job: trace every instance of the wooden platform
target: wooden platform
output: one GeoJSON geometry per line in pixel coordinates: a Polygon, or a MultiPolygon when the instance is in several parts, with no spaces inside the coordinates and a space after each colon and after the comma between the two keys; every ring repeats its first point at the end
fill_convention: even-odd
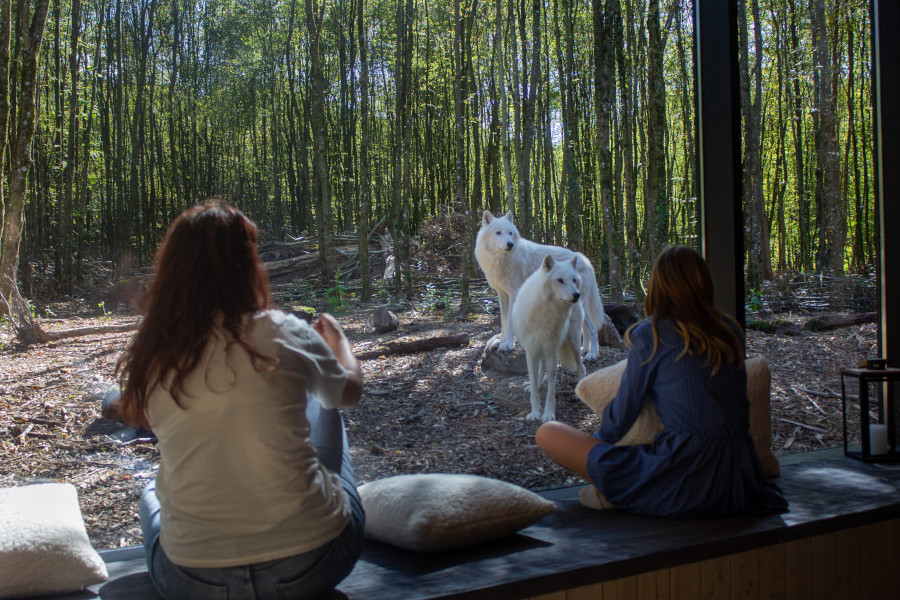
{"type": "MultiPolygon", "coordinates": [[[[371,541],[359,563],[334,596],[351,600],[500,599],[539,598],[543,600],[634,598],[730,598],[736,588],[742,598],[845,598],[866,597],[891,599],[900,597],[900,496],[900,465],[864,464],[842,456],[784,464],[779,482],[791,504],[789,514],[675,521],[634,516],[615,511],[594,511],[579,506],[576,487],[544,493],[558,503],[558,511],[513,537],[477,547],[431,555],[412,553],[371,541]]],[[[84,593],[65,596],[69,600],[89,598],[141,600],[158,599],[145,572],[141,547],[101,551],[109,566],[110,580],[84,593]]]]}

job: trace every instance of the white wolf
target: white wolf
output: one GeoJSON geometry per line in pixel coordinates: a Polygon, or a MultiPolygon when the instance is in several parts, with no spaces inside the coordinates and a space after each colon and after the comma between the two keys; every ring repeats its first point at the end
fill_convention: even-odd
{"type": "Polygon", "coordinates": [[[585,343],[589,344],[585,357],[586,361],[595,359],[599,352],[598,328],[609,328],[609,336],[620,341],[618,333],[604,310],[597,286],[594,270],[589,260],[583,254],[560,247],[539,244],[520,237],[510,212],[501,217],[496,217],[488,210],[483,213],[482,224],[476,240],[475,256],[487,279],[488,284],[498,293],[501,311],[501,332],[498,349],[505,351],[513,350],[516,337],[515,327],[510,324],[510,309],[522,284],[540,265],[545,256],[550,255],[557,261],[577,259],[577,270],[582,279],[582,302],[585,315],[583,329],[585,343]]]}
{"type": "Polygon", "coordinates": [[[545,422],[555,418],[556,395],[555,388],[559,361],[578,375],[579,380],[585,376],[585,369],[581,357],[581,334],[584,316],[580,300],[583,280],[577,269],[579,257],[575,256],[570,260],[557,262],[548,254],[543,260],[540,268],[527,278],[520,288],[511,310],[511,322],[518,334],[519,343],[525,349],[529,376],[531,412],[527,416],[528,420],[541,420],[545,422]],[[544,373],[547,375],[547,392],[543,415],[540,411],[540,388],[544,373]]]}

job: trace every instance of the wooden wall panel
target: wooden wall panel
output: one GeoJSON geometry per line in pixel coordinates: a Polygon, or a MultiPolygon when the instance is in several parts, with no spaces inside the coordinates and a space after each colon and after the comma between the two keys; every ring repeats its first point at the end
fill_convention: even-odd
{"type": "Polygon", "coordinates": [[[731,600],[759,600],[759,553],[757,549],[732,555],[731,600]]]}
{"type": "Polygon", "coordinates": [[[638,600],[637,585],[637,576],[632,576],[604,582],[603,587],[603,596],[604,600],[638,600]]]}
{"type": "MultiPolygon", "coordinates": [[[[860,564],[861,560],[860,551],[860,542],[861,528],[853,528],[836,532],[835,537],[836,563],[835,575],[836,583],[836,595],[842,600],[860,600],[860,564]]],[[[866,548],[867,555],[870,549],[866,548]]]]}
{"type": "Polygon", "coordinates": [[[785,544],[786,564],[786,596],[792,600],[814,600],[813,592],[812,543],[811,538],[805,538],[800,540],[792,541],[785,544]]]}
{"type": "Polygon", "coordinates": [[[723,598],[729,598],[731,593],[731,555],[719,558],[700,562],[701,574],[701,593],[699,597],[702,600],[719,600],[723,598]]]}
{"type": "Polygon", "coordinates": [[[884,543],[883,551],[884,563],[884,596],[885,600],[891,600],[900,593],[900,518],[880,524],[873,525],[876,527],[883,527],[884,543]]]}
{"type": "Polygon", "coordinates": [[[762,548],[758,550],[759,570],[759,600],[794,600],[787,595],[787,553],[785,544],[778,545],[762,548]]]}
{"type": "Polygon", "coordinates": [[[599,584],[590,585],[567,591],[565,598],[565,600],[604,600],[603,587],[605,586],[600,582],[599,584]]]}
{"type": "Polygon", "coordinates": [[[565,591],[561,591],[534,597],[532,597],[528,600],[567,600],[567,593],[569,592],[565,591]]]}
{"type": "Polygon", "coordinates": [[[639,600],[670,600],[670,569],[664,569],[653,572],[637,575],[637,594],[639,600]]]}
{"type": "Polygon", "coordinates": [[[692,563],[678,567],[669,570],[670,586],[670,600],[695,600],[701,596],[702,588],[702,574],[701,563],[692,563]]]}
{"type": "Polygon", "coordinates": [[[900,597],[900,518],[891,521],[853,528],[699,562],[618,579],[557,593],[534,597],[529,600],[892,600],[900,597]]]}
{"type": "Polygon", "coordinates": [[[859,578],[859,597],[863,600],[892,600],[896,592],[889,597],[885,597],[885,527],[881,524],[873,524],[860,528],[860,551],[858,556],[859,578]]]}
{"type": "Polygon", "coordinates": [[[813,537],[811,549],[812,567],[812,597],[818,600],[845,600],[836,595],[836,555],[835,534],[832,533],[813,537]]]}

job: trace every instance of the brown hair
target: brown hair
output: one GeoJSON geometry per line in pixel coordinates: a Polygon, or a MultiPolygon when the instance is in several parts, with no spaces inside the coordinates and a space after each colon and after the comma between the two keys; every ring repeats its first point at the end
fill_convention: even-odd
{"type": "Polygon", "coordinates": [[[270,293],[267,274],[256,252],[257,228],[239,209],[218,200],[186,209],[170,226],[165,239],[156,256],[156,272],[144,301],[144,318],[135,336],[117,363],[116,372],[122,388],[122,408],[126,423],[146,424],[146,409],[149,392],[165,378],[178,405],[184,407],[178,397],[185,378],[197,365],[218,318],[224,328],[250,354],[259,369],[261,362],[272,364],[274,358],[262,356],[252,347],[243,328],[243,317],[270,306],[270,293]]]}
{"type": "Polygon", "coordinates": [[[706,357],[706,364],[713,367],[713,375],[721,368],[723,360],[740,368],[744,360],[743,342],[736,321],[718,310],[713,303],[714,287],[709,268],[701,255],[690,247],[674,245],[666,247],[658,256],[651,271],[649,286],[644,305],[645,313],[651,320],[654,341],[651,356],[656,352],[659,340],[657,324],[660,319],[667,318],[684,342],[684,349],[679,357],[686,353],[696,357],[706,357]]]}

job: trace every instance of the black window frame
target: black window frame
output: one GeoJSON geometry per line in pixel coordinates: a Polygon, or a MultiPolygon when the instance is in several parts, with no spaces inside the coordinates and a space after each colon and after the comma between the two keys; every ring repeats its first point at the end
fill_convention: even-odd
{"type": "MultiPolygon", "coordinates": [[[[694,19],[695,93],[698,153],[700,232],[700,248],[710,267],[716,284],[717,306],[744,324],[744,281],[740,114],[738,87],[738,59],[737,0],[694,0],[694,19]]],[[[877,271],[878,319],[878,353],[892,366],[900,366],[900,233],[893,233],[889,227],[900,224],[900,112],[896,107],[900,106],[900,4],[895,0],[870,0],[872,58],[876,191],[877,271]]]]}

